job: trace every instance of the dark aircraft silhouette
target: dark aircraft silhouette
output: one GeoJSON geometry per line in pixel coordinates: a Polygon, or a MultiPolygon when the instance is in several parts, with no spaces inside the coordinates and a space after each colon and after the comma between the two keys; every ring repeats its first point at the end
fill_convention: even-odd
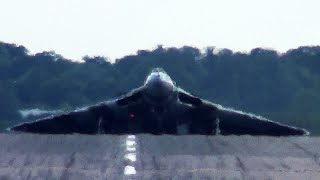
{"type": "Polygon", "coordinates": [[[161,69],[158,68],[153,70],[147,78],[144,85],[117,99],[105,102],[66,114],[48,117],[37,121],[24,123],[10,128],[10,130],[15,131],[46,134],[68,134],[72,133],[91,134],[97,134],[101,133],[112,134],[135,134],[140,133],[163,134],[173,134],[177,135],[190,134],[196,134],[213,135],[217,134],[226,135],[246,135],[254,135],[285,136],[294,135],[309,135],[308,131],[303,129],[280,124],[261,117],[225,108],[194,96],[176,86],[169,76],[161,69]]]}

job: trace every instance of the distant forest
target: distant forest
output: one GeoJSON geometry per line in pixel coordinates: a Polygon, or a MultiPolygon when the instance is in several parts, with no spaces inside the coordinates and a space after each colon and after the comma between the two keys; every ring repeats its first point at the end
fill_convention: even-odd
{"type": "Polygon", "coordinates": [[[164,48],[160,45],[153,50],[140,50],[134,55],[129,55],[110,63],[107,58],[98,56],[94,57],[85,56],[82,62],[73,62],[52,51],[30,55],[26,47],[0,42],[0,127],[2,131],[7,127],[22,121],[17,110],[37,108],[48,110],[59,110],[67,111],[113,98],[143,84],[146,76],[154,67],[162,67],[179,86],[192,94],[222,105],[264,116],[276,121],[305,128],[311,131],[313,135],[320,135],[320,46],[307,46],[291,49],[281,54],[271,49],[256,48],[247,53],[239,52],[234,52],[228,49],[217,49],[213,47],[208,47],[204,50],[186,46],[179,48],[164,48]]]}

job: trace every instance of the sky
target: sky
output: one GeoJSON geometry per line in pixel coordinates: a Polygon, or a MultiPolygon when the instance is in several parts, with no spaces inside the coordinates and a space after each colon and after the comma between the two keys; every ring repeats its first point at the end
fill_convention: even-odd
{"type": "Polygon", "coordinates": [[[202,49],[208,46],[214,46],[218,48],[227,48],[237,51],[249,51],[253,48],[258,47],[270,48],[281,52],[304,45],[320,45],[320,10],[320,1],[316,0],[160,0],[53,0],[0,0],[0,42],[13,43],[25,46],[33,54],[44,51],[53,51],[69,59],[80,60],[84,55],[95,56],[104,56],[112,60],[128,55],[135,54],[137,50],[144,49],[152,50],[159,45],[166,47],[181,47],[185,45],[192,46],[202,49]]]}

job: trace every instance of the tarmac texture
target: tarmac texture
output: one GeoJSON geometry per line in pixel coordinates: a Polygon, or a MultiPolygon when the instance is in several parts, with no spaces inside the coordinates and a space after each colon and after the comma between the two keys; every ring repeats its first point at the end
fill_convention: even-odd
{"type": "Polygon", "coordinates": [[[178,136],[160,135],[162,136],[146,135],[61,135],[6,134],[0,134],[0,179],[33,179],[110,179],[300,179],[320,179],[320,138],[314,137],[291,137],[287,138],[240,136],[204,136],[198,135],[178,136]]]}

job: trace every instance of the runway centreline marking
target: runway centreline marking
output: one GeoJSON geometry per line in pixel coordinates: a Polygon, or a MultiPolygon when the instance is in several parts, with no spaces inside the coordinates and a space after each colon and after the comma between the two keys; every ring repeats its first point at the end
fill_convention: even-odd
{"type": "Polygon", "coordinates": [[[125,166],[124,171],[124,175],[128,176],[132,176],[136,174],[136,170],[134,164],[137,158],[136,157],[136,136],[134,135],[128,135],[126,139],[126,153],[124,157],[126,161],[127,159],[128,164],[125,166]]]}

